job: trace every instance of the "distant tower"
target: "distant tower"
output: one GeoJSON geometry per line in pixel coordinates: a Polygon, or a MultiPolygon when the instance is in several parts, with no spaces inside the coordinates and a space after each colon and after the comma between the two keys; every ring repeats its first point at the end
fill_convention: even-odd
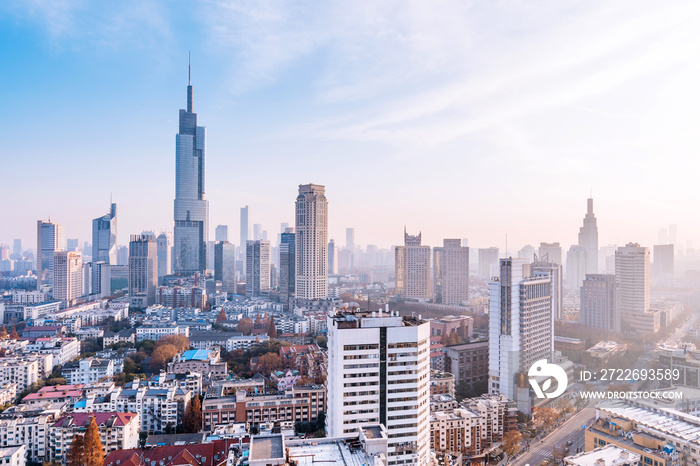
{"type": "Polygon", "coordinates": [[[295,284],[296,298],[311,300],[327,298],[328,294],[328,260],[327,256],[328,234],[328,202],[325,196],[325,186],[312,184],[299,185],[299,193],[297,197],[295,206],[296,244],[296,279],[295,284]]]}
{"type": "Polygon", "coordinates": [[[337,264],[337,257],[335,243],[333,239],[331,239],[328,244],[328,274],[337,274],[336,262],[337,264]]]}
{"type": "Polygon", "coordinates": [[[176,136],[176,192],[174,204],[174,271],[187,276],[207,269],[207,251],[209,212],[208,202],[205,198],[205,158],[206,128],[197,124],[197,114],[193,112],[193,89],[190,81],[187,87],[187,110],[181,109],[179,113],[179,132],[176,136]]]}
{"type": "Polygon", "coordinates": [[[244,268],[242,272],[245,274],[245,268],[246,245],[249,238],[249,206],[245,205],[247,206],[240,208],[240,241],[239,245],[240,251],[240,257],[242,258],[243,268],[244,268]]]}
{"type": "Polygon", "coordinates": [[[215,241],[218,242],[224,242],[228,241],[228,226],[226,225],[218,225],[215,230],[215,241]]]}
{"type": "Polygon", "coordinates": [[[349,251],[354,251],[355,247],[355,239],[354,237],[355,233],[354,228],[346,228],[346,249],[351,250],[349,251]]]}
{"type": "Polygon", "coordinates": [[[70,307],[73,301],[81,296],[83,291],[83,268],[82,255],[80,251],[55,251],[53,258],[53,298],[57,300],[66,301],[70,307]]]}
{"type": "Polygon", "coordinates": [[[436,302],[451,305],[458,305],[468,300],[469,290],[469,248],[462,246],[461,240],[457,239],[443,239],[443,248],[434,248],[434,270],[436,287],[435,291],[435,295],[436,302]]]}
{"type": "Polygon", "coordinates": [[[567,288],[573,290],[579,290],[586,275],[587,255],[587,251],[585,247],[578,245],[572,245],[567,254],[566,276],[567,288]]]}
{"type": "Polygon", "coordinates": [[[499,250],[497,247],[491,247],[489,248],[482,248],[478,249],[478,257],[479,277],[485,280],[489,280],[494,276],[498,274],[499,250]]]}
{"type": "Polygon", "coordinates": [[[674,260],[674,244],[661,244],[659,245],[654,245],[654,275],[658,277],[666,277],[673,278],[675,273],[674,260]]]}
{"type": "MultiPolygon", "coordinates": [[[[630,243],[618,248],[615,255],[615,275],[619,283],[619,310],[623,326],[629,329],[639,331],[654,331],[654,328],[650,329],[647,321],[650,317],[647,313],[650,307],[650,256],[648,248],[643,247],[636,243],[630,243]]],[[[652,323],[653,327],[657,326],[652,323]]]]}
{"type": "Polygon", "coordinates": [[[235,246],[227,241],[220,241],[215,243],[214,252],[214,277],[216,281],[221,281],[222,285],[222,291],[226,293],[236,293],[235,266],[236,259],[235,252],[235,246]]]}
{"type": "MultiPolygon", "coordinates": [[[[587,199],[587,212],[584,218],[582,227],[580,228],[578,238],[578,245],[585,249],[585,273],[590,274],[598,274],[598,236],[597,221],[593,211],[593,198],[587,199]]],[[[577,287],[581,285],[579,283],[577,287]]]]}
{"type": "Polygon", "coordinates": [[[295,238],[294,228],[286,228],[281,235],[280,250],[280,302],[283,303],[286,311],[289,307],[290,299],[295,293],[295,238]]]}
{"type": "Polygon", "coordinates": [[[167,233],[163,232],[156,238],[157,246],[158,270],[158,279],[166,275],[170,275],[172,272],[172,246],[173,242],[171,233],[167,233]]]}
{"type": "Polygon", "coordinates": [[[40,290],[43,285],[53,286],[53,281],[54,253],[65,249],[66,241],[63,226],[59,224],[39,220],[37,223],[37,248],[36,259],[37,281],[37,290],[40,290]]]}
{"type": "Polygon", "coordinates": [[[117,246],[116,242],[117,236],[117,220],[116,203],[111,203],[109,213],[93,220],[92,225],[92,262],[102,261],[109,265],[117,265],[117,246]]]}
{"type": "Polygon", "coordinates": [[[587,274],[582,286],[580,296],[580,323],[584,325],[616,332],[620,331],[620,313],[618,307],[618,302],[619,294],[618,290],[619,284],[615,275],[597,274],[587,274]]]}
{"type": "Polygon", "coordinates": [[[545,260],[550,263],[557,264],[562,264],[562,249],[559,242],[549,243],[541,242],[538,251],[538,258],[541,260],[545,260]]]}
{"type": "Polygon", "coordinates": [[[132,304],[136,307],[144,308],[155,303],[155,296],[157,284],[157,246],[155,236],[143,235],[131,235],[129,246],[128,273],[129,278],[128,282],[129,294],[132,304]]]}
{"type": "Polygon", "coordinates": [[[415,235],[410,235],[404,230],[404,246],[397,246],[395,252],[395,281],[396,293],[402,297],[417,298],[430,298],[430,259],[431,255],[429,246],[421,245],[422,237],[422,233],[415,235]]]}
{"type": "Polygon", "coordinates": [[[259,240],[247,242],[246,251],[246,297],[268,296],[270,292],[270,245],[269,241],[259,240]]]}

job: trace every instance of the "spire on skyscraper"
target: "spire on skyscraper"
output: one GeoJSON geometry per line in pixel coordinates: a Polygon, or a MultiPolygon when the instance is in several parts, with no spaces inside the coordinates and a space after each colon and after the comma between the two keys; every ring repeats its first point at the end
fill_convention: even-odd
{"type": "Polygon", "coordinates": [[[193,113],[193,89],[191,83],[191,54],[192,53],[188,52],[188,76],[187,99],[187,113],[193,113]]]}

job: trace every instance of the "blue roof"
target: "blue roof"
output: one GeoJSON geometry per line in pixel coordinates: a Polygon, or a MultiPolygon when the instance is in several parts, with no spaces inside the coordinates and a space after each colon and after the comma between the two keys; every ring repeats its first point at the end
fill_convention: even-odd
{"type": "Polygon", "coordinates": [[[183,353],[182,360],[188,361],[189,360],[206,360],[209,358],[210,350],[188,350],[183,353]]]}
{"type": "Polygon", "coordinates": [[[79,400],[74,404],[74,408],[86,408],[87,406],[87,399],[85,398],[83,398],[79,400]]]}

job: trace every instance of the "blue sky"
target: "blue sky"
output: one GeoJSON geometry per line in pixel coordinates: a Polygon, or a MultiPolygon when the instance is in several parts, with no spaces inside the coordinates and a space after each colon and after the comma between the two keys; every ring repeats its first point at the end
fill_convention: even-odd
{"type": "Polygon", "coordinates": [[[251,223],[261,223],[272,235],[282,222],[291,222],[297,185],[311,182],[326,185],[330,206],[331,236],[344,245],[344,228],[355,226],[357,243],[387,246],[401,241],[404,224],[410,232],[423,231],[426,243],[437,246],[444,237],[469,238],[471,247],[503,246],[506,233],[512,247],[543,241],[575,242],[589,190],[593,189],[602,244],[637,241],[651,246],[660,227],[678,223],[680,240],[692,240],[700,230],[697,185],[700,113],[700,4],[692,1],[495,1],[261,2],[249,1],[161,1],[13,0],[0,4],[0,101],[4,102],[0,125],[4,143],[0,150],[2,215],[0,243],[19,237],[33,245],[37,219],[49,217],[65,225],[67,238],[89,239],[92,218],[106,213],[110,192],[119,207],[119,242],[144,229],[171,230],[174,189],[174,148],[178,109],[184,107],[188,51],[192,51],[195,110],[208,130],[207,188],[211,227],[227,223],[237,244],[239,207],[250,204],[251,223]]]}

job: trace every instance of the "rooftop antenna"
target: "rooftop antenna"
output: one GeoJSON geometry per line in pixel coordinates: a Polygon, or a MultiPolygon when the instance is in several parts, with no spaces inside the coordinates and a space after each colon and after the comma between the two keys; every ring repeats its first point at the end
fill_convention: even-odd
{"type": "Polygon", "coordinates": [[[508,242],[507,233],[505,236],[505,257],[508,257],[508,242]]]}
{"type": "Polygon", "coordinates": [[[192,85],[191,84],[191,51],[188,51],[188,86],[192,85]]]}

